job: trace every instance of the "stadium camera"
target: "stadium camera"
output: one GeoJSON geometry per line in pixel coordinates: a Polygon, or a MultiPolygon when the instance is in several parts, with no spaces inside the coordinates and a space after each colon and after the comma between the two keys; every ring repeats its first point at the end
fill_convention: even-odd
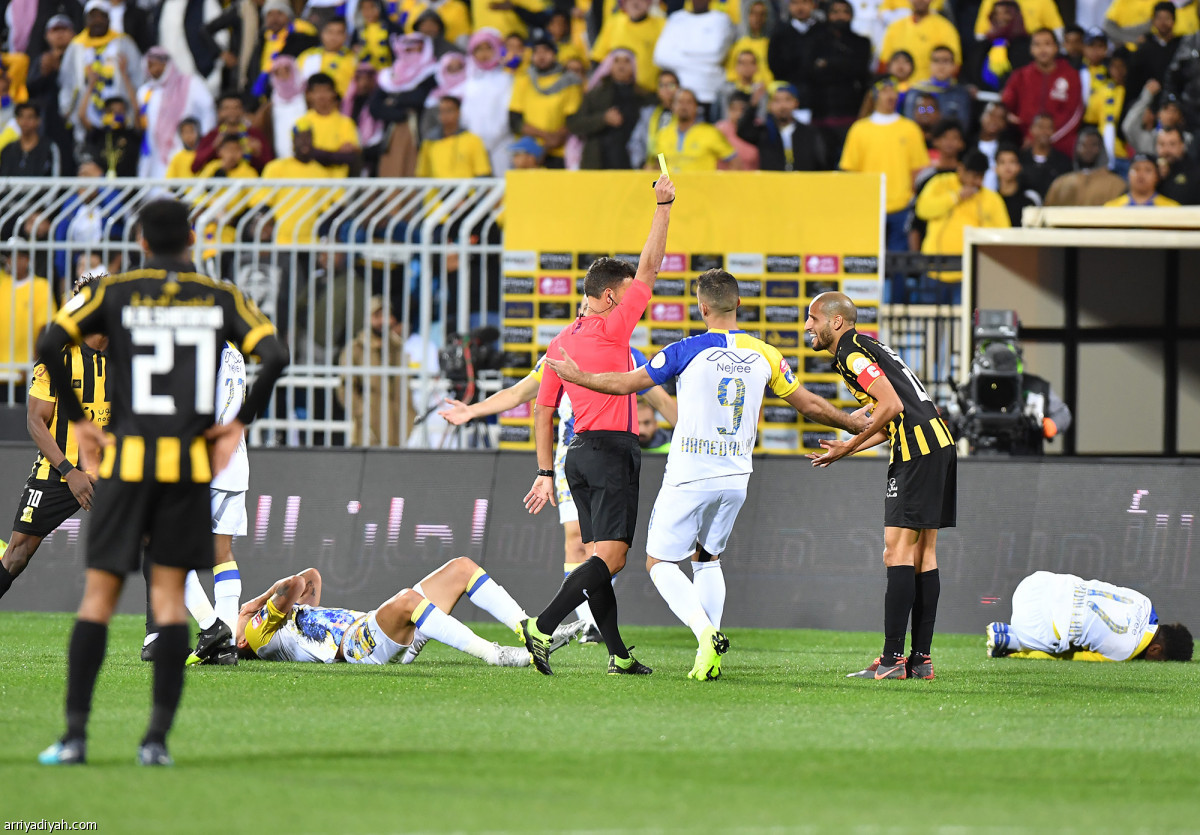
{"type": "Polygon", "coordinates": [[[491,325],[474,329],[467,334],[453,334],[439,351],[439,365],[443,376],[448,380],[454,391],[454,398],[470,405],[478,398],[479,391],[475,381],[481,376],[487,376],[487,372],[498,372],[510,364],[508,354],[498,348],[496,344],[500,336],[499,330],[491,325]]]}
{"type": "Polygon", "coordinates": [[[1020,447],[1025,439],[1041,432],[1042,416],[1029,414],[1025,401],[1022,353],[1017,338],[1020,320],[1013,310],[978,310],[975,314],[974,337],[975,347],[970,376],[964,385],[956,387],[957,401],[950,410],[950,425],[955,434],[967,438],[973,453],[1005,455],[1020,447]]]}

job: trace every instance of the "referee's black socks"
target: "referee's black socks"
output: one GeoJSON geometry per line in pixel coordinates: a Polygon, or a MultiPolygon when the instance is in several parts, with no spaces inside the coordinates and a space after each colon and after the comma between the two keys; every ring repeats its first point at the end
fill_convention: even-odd
{"type": "Polygon", "coordinates": [[[166,736],[172,725],[183,689],[185,662],[190,650],[187,624],[173,624],[166,626],[160,626],[154,649],[153,707],[148,727],[142,744],[155,743],[165,744],[166,736]]]}
{"type": "Polygon", "coordinates": [[[912,626],[911,647],[913,654],[929,655],[935,626],[937,607],[940,594],[940,574],[937,568],[915,575],[915,593],[911,616],[912,626]]]}
{"type": "Polygon", "coordinates": [[[96,681],[105,655],[108,629],[107,624],[77,619],[69,641],[66,704],[66,715],[67,729],[63,740],[84,739],[96,681]]]}
{"type": "Polygon", "coordinates": [[[882,657],[884,662],[889,662],[893,659],[904,655],[905,638],[910,614],[913,610],[916,582],[914,566],[910,565],[887,566],[887,586],[885,596],[884,629],[885,639],[882,657]]]}
{"type": "Polygon", "coordinates": [[[607,647],[609,654],[621,659],[629,658],[629,652],[619,632],[617,613],[617,603],[609,574],[610,579],[594,589],[588,589],[588,600],[591,611],[607,647]]]}
{"type": "MultiPolygon", "coordinates": [[[[546,635],[550,635],[565,618],[587,599],[595,595],[594,589],[603,585],[608,587],[611,594],[611,575],[605,563],[597,556],[592,556],[565,578],[558,592],[538,617],[536,625],[538,630],[546,635]]],[[[599,616],[593,609],[593,613],[599,622],[599,616]]]]}

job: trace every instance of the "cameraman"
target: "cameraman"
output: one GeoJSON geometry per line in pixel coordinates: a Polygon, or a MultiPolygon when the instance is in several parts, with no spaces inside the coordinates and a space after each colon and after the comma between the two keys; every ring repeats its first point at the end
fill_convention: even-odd
{"type": "Polygon", "coordinates": [[[1013,341],[993,341],[980,344],[979,350],[985,365],[997,374],[1010,374],[1021,379],[1021,403],[1023,414],[1028,420],[1019,424],[1024,431],[1014,432],[1006,448],[998,447],[997,451],[1006,451],[1013,456],[1042,456],[1045,444],[1070,427],[1072,420],[1071,410],[1044,378],[1025,371],[1020,347],[1013,341]]]}

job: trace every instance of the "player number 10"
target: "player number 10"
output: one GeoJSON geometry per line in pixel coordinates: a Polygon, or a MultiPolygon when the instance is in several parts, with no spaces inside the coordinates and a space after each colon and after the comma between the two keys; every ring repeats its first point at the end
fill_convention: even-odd
{"type": "Polygon", "coordinates": [[[717,396],[720,406],[733,407],[733,425],[730,430],[723,427],[717,427],[718,432],[723,435],[734,435],[738,433],[742,422],[746,387],[744,381],[740,378],[727,378],[721,379],[717,389],[717,396]],[[732,397],[730,395],[731,383],[733,388],[732,397]]]}
{"type": "Polygon", "coordinates": [[[195,410],[202,414],[211,412],[214,406],[216,375],[215,333],[210,328],[192,327],[139,327],[131,330],[131,339],[135,346],[152,346],[153,352],[135,354],[132,359],[132,404],[134,413],[142,415],[176,415],[176,403],[173,395],[153,393],[153,376],[168,376],[175,372],[175,346],[190,346],[195,348],[195,410]]]}

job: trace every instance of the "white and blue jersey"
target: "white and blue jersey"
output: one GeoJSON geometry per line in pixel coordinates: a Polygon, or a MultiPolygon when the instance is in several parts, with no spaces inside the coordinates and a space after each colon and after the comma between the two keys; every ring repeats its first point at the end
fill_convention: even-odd
{"type": "MultiPolygon", "coordinates": [[[[217,423],[225,425],[233,421],[242,409],[246,398],[247,384],[244,358],[234,345],[227,342],[222,353],[215,396],[215,414],[217,423]]],[[[234,493],[248,491],[249,469],[246,443],[243,437],[239,443],[237,450],[224,470],[213,475],[211,489],[234,493]]]]}
{"type": "Polygon", "coordinates": [[[666,346],[645,367],[656,385],[677,376],[677,398],[681,406],[668,457],[664,484],[679,485],[705,479],[741,475],[748,477],[752,470],[752,454],[756,441],[758,416],[767,385],[778,397],[787,398],[800,387],[789,365],[777,349],[741,331],[712,330],[666,346]]]}

